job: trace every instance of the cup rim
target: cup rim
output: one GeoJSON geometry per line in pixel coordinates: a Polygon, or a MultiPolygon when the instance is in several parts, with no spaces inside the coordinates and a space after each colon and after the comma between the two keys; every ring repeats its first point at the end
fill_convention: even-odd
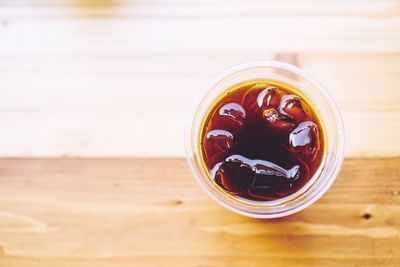
{"type": "MultiPolygon", "coordinates": [[[[202,189],[215,201],[227,209],[242,215],[255,218],[275,218],[287,216],[305,209],[319,199],[330,187],[336,178],[343,162],[345,141],[343,120],[338,107],[336,103],[326,87],[313,76],[306,71],[296,66],[287,63],[271,60],[266,61],[250,61],[235,65],[223,71],[210,80],[199,93],[192,106],[187,118],[185,130],[185,148],[187,161],[195,179],[202,189]],[[193,144],[192,140],[193,136],[193,130],[196,114],[202,102],[210,91],[222,80],[236,73],[253,68],[258,68],[262,67],[282,69],[293,73],[301,77],[313,86],[322,96],[328,104],[337,125],[337,132],[336,132],[338,143],[333,163],[334,167],[329,176],[321,186],[315,190],[313,195],[295,207],[274,213],[263,213],[246,210],[241,209],[225,201],[210,189],[210,185],[204,182],[205,177],[202,175],[198,165],[195,161],[195,147],[199,149],[198,144],[193,144]]],[[[220,90],[221,93],[225,90],[220,90]]]]}

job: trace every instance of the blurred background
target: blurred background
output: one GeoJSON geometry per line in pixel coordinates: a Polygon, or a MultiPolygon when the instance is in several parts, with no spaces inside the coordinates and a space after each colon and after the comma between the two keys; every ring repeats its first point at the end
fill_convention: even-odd
{"type": "Polygon", "coordinates": [[[348,0],[326,1],[311,0],[303,1],[273,0],[228,1],[222,0],[205,1],[123,0],[0,0],[0,156],[184,156],[183,131],[188,109],[207,81],[226,68],[245,61],[272,59],[290,60],[314,75],[327,87],[337,102],[344,117],[347,141],[346,156],[400,156],[400,4],[399,0],[348,0]]]}

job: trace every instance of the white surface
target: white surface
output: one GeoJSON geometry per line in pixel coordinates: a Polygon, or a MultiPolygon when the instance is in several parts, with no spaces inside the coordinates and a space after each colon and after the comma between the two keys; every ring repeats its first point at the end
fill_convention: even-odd
{"type": "Polygon", "coordinates": [[[276,53],[296,52],[300,66],[309,71],[330,89],[343,113],[347,137],[346,156],[400,156],[400,30],[399,1],[346,1],[337,4],[317,5],[315,1],[308,1],[304,4],[292,4],[288,1],[252,1],[245,4],[227,2],[183,3],[167,4],[160,1],[103,1],[98,5],[72,3],[68,1],[4,1],[0,7],[0,156],[184,156],[183,135],[184,122],[188,108],[195,96],[207,81],[226,68],[243,61],[272,59],[276,53]]]}

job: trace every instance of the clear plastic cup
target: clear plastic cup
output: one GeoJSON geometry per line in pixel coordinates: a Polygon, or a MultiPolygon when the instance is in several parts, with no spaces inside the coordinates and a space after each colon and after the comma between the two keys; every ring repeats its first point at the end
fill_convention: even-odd
{"type": "Polygon", "coordinates": [[[297,67],[286,63],[275,61],[258,61],[237,65],[223,72],[210,81],[204,89],[203,93],[197,100],[193,106],[187,122],[185,136],[186,156],[193,175],[199,184],[208,194],[214,200],[226,208],[241,215],[257,218],[274,218],[287,216],[305,209],[321,197],[329,188],[334,181],[341,167],[344,153],[344,133],[343,122],[337,106],[325,87],[309,74],[297,67]],[[290,85],[299,90],[300,94],[310,102],[319,114],[323,129],[325,142],[323,159],[317,171],[305,185],[295,193],[286,197],[271,201],[245,201],[230,195],[223,191],[213,180],[207,168],[202,163],[200,151],[200,128],[210,107],[218,97],[234,85],[248,81],[259,79],[277,81],[290,85]]]}

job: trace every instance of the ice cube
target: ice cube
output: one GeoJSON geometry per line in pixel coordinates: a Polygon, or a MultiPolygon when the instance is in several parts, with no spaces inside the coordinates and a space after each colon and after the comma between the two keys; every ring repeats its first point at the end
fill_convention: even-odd
{"type": "Polygon", "coordinates": [[[309,158],[315,155],[317,151],[318,145],[318,126],[314,123],[310,121],[304,121],[299,124],[289,135],[289,146],[288,148],[290,152],[300,159],[304,159],[309,158]]]}
{"type": "Polygon", "coordinates": [[[216,115],[213,120],[213,129],[221,129],[229,131],[234,134],[240,131],[243,127],[246,115],[244,108],[239,104],[231,102],[223,105],[218,111],[216,115]]]}

